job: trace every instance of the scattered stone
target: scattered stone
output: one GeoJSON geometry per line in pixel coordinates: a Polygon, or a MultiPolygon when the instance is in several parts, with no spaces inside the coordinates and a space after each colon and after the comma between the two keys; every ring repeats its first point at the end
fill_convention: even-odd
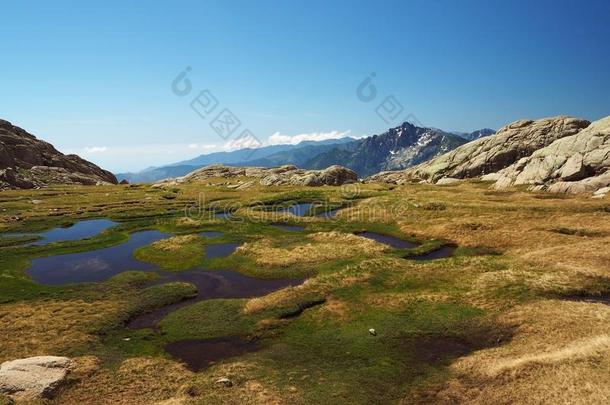
{"type": "Polygon", "coordinates": [[[606,194],[608,194],[610,191],[610,187],[603,187],[594,192],[593,198],[601,199],[605,198],[606,194]]]}
{"type": "Polygon", "coordinates": [[[373,336],[376,336],[377,334],[376,330],[372,328],[368,330],[369,334],[373,336]]]}
{"type": "Polygon", "coordinates": [[[436,182],[436,185],[450,185],[458,183],[462,180],[460,179],[448,177],[444,177],[442,178],[436,182]]]}
{"type": "Polygon", "coordinates": [[[214,383],[227,387],[231,387],[233,386],[233,382],[229,379],[225,377],[219,379],[214,383]]]}
{"type": "Polygon", "coordinates": [[[21,359],[5,362],[0,365],[0,393],[20,398],[26,398],[30,399],[51,397],[65,382],[68,370],[72,363],[71,359],[66,357],[46,356],[38,356],[29,358],[21,359]]]}

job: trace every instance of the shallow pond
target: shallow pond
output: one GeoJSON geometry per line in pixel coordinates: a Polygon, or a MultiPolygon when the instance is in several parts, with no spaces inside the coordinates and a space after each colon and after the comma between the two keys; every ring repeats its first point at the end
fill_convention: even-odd
{"type": "Polygon", "coordinates": [[[215,231],[203,231],[205,232],[200,232],[199,235],[208,238],[215,238],[223,236],[224,234],[223,232],[215,231]]]}
{"type": "Polygon", "coordinates": [[[31,243],[28,245],[41,246],[55,242],[73,241],[90,238],[98,235],[105,230],[117,225],[116,222],[106,219],[82,220],[68,227],[59,227],[40,233],[28,233],[8,234],[5,236],[40,236],[41,239],[31,243]]]}
{"type": "Polygon", "coordinates": [[[280,212],[287,213],[289,213],[296,216],[301,217],[308,215],[310,210],[314,205],[313,203],[298,203],[278,211],[280,212]]]}
{"type": "Polygon", "coordinates": [[[339,208],[328,211],[326,211],[316,214],[316,217],[331,218],[335,217],[337,214],[341,209],[339,208]]]}
{"type": "MultiPolygon", "coordinates": [[[[148,285],[157,285],[173,282],[186,282],[197,286],[197,296],[138,316],[130,320],[127,326],[134,329],[155,327],[159,321],[172,312],[180,308],[204,300],[218,298],[248,298],[262,296],[280,289],[301,284],[305,279],[264,279],[247,276],[230,270],[209,270],[200,268],[174,273],[162,271],[155,265],[139,261],[133,257],[133,252],[139,248],[172,236],[155,230],[132,233],[129,240],[119,245],[86,252],[74,253],[34,259],[27,273],[38,283],[48,285],[60,285],[85,282],[100,282],[126,271],[155,271],[160,277],[148,285]]],[[[223,338],[214,340],[177,342],[167,345],[166,350],[173,356],[183,361],[194,370],[204,367],[215,361],[254,350],[256,344],[235,338],[223,338]]],[[[205,246],[205,253],[207,258],[225,257],[233,253],[240,243],[224,243],[205,246]]],[[[222,237],[222,233],[208,232],[203,234],[209,237],[222,237]]]]}
{"type": "Polygon", "coordinates": [[[207,367],[220,360],[241,355],[258,350],[258,344],[254,341],[247,340],[240,337],[226,337],[220,338],[200,340],[188,340],[171,343],[166,345],[165,349],[171,356],[184,362],[191,371],[198,371],[207,367]]]}
{"type": "Polygon", "coordinates": [[[242,244],[240,243],[234,243],[230,243],[212,244],[205,246],[205,257],[209,259],[216,258],[221,258],[226,257],[234,253],[237,248],[242,244]]]}
{"type": "Polygon", "coordinates": [[[60,285],[85,282],[99,282],[104,281],[120,273],[127,271],[153,271],[158,268],[152,264],[141,262],[133,257],[134,250],[170,236],[170,235],[154,230],[132,233],[129,240],[119,245],[91,251],[53,256],[33,259],[30,267],[26,272],[38,283],[48,285],[60,285]]]}
{"type": "Polygon", "coordinates": [[[228,219],[233,215],[229,212],[219,212],[214,214],[214,217],[220,219],[228,219]]]}
{"type": "Polygon", "coordinates": [[[136,329],[153,327],[168,314],[180,308],[203,300],[221,298],[248,298],[262,296],[285,287],[298,285],[302,283],[305,279],[264,279],[251,277],[229,270],[215,270],[196,269],[173,274],[163,273],[161,278],[151,284],[162,284],[170,282],[184,282],[193,284],[197,287],[198,293],[196,297],[167,306],[155,311],[137,316],[128,323],[128,327],[136,329]]]}
{"type": "Polygon", "coordinates": [[[427,261],[440,259],[445,258],[452,257],[454,252],[457,248],[454,246],[443,246],[443,247],[425,254],[416,256],[408,257],[406,258],[418,261],[427,261]]]}
{"type": "Polygon", "coordinates": [[[366,231],[356,233],[356,235],[377,241],[377,242],[385,244],[391,247],[399,249],[404,248],[413,248],[419,246],[419,244],[401,239],[388,235],[381,234],[373,232],[366,231]]]}

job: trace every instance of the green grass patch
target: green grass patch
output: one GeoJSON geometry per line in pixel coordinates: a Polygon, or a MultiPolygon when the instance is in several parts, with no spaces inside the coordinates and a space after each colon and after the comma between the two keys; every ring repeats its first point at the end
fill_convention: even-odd
{"type": "Polygon", "coordinates": [[[205,242],[203,238],[195,235],[186,235],[182,236],[177,236],[155,242],[148,246],[142,247],[138,249],[134,252],[134,257],[141,261],[152,263],[166,270],[173,271],[179,271],[192,268],[202,264],[204,257],[203,253],[205,242]]]}
{"type": "Polygon", "coordinates": [[[237,335],[247,335],[254,331],[256,323],[261,317],[243,315],[242,310],[246,300],[242,299],[213,299],[199,302],[175,311],[162,320],[159,325],[166,341],[177,341],[191,339],[204,339],[237,335]]]}

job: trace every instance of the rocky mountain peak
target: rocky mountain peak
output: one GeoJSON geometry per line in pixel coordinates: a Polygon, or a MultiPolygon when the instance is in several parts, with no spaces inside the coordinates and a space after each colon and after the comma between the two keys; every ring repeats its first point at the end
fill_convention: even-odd
{"type": "Polygon", "coordinates": [[[100,183],[116,184],[117,180],[113,174],[100,168],[96,165],[83,159],[76,155],[65,155],[57,150],[50,144],[37,138],[23,129],[5,120],[0,120],[0,188],[28,188],[41,187],[51,184],[77,184],[94,185],[100,183]]]}

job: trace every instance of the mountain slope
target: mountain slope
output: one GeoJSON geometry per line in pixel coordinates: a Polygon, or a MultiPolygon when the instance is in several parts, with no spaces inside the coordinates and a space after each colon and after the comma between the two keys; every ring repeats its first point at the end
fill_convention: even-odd
{"type": "Polygon", "coordinates": [[[271,145],[258,148],[246,148],[228,152],[218,152],[201,155],[195,158],[163,166],[197,166],[199,167],[216,164],[227,164],[244,163],[252,161],[264,159],[273,155],[301,149],[307,147],[315,152],[315,148],[319,146],[336,145],[356,141],[352,138],[346,137],[345,138],[333,139],[318,141],[304,141],[297,144],[287,144],[271,145]]]}
{"type": "Polygon", "coordinates": [[[13,125],[8,121],[0,120],[0,188],[28,188],[41,187],[51,184],[80,184],[93,185],[99,183],[106,183],[117,184],[117,179],[113,174],[75,155],[65,155],[55,149],[52,145],[37,138],[23,129],[13,125]]]}
{"type": "Polygon", "coordinates": [[[379,173],[369,178],[370,181],[381,181],[399,183],[410,181],[422,181],[435,182],[444,177],[455,178],[472,178],[495,172],[509,166],[521,158],[529,156],[537,150],[550,144],[555,140],[575,134],[589,125],[589,121],[569,117],[561,116],[537,120],[522,120],[514,122],[501,129],[494,135],[479,139],[461,146],[448,153],[409,169],[399,172],[391,172],[379,173]]]}
{"type": "Polygon", "coordinates": [[[326,152],[333,150],[351,150],[357,142],[355,139],[350,142],[338,143],[332,144],[325,144],[305,145],[301,147],[275,153],[264,158],[260,159],[251,160],[247,162],[247,166],[254,166],[273,167],[285,165],[294,165],[307,168],[306,163],[310,161],[314,157],[326,152]]]}
{"type": "Polygon", "coordinates": [[[355,171],[362,177],[384,170],[397,170],[406,168],[440,155],[467,142],[464,138],[433,128],[420,128],[406,122],[401,125],[382,134],[362,139],[349,148],[341,150],[334,149],[313,158],[304,164],[303,167],[317,169],[323,168],[335,164],[347,167],[355,171]]]}

